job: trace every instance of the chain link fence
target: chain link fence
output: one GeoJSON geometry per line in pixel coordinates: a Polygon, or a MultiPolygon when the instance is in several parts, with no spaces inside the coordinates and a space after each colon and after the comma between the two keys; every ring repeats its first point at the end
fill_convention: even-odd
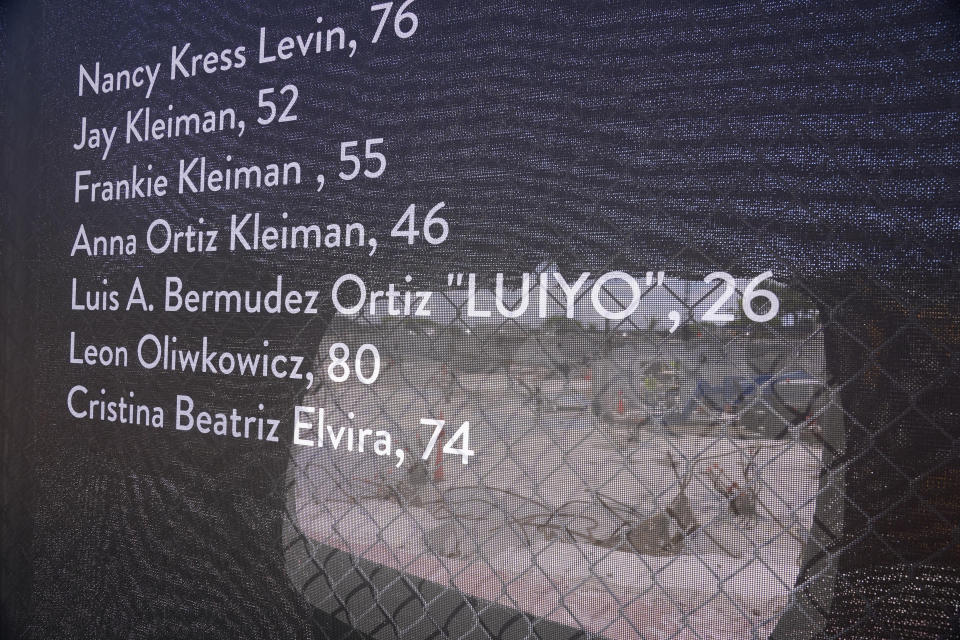
{"type": "MultiPolygon", "coordinates": [[[[833,565],[822,558],[841,531],[842,470],[832,463],[843,450],[842,407],[824,368],[823,329],[815,307],[802,303],[776,325],[735,322],[723,326],[692,322],[672,334],[654,315],[590,324],[563,315],[564,297],[556,286],[546,294],[558,313],[533,326],[528,319],[480,323],[468,317],[466,296],[445,292],[431,315],[451,320],[337,320],[321,345],[319,380],[334,363],[339,343],[353,354],[369,343],[381,345],[384,364],[375,385],[329,383],[304,404],[324,408],[323,446],[294,447],[290,473],[287,542],[296,550],[287,566],[323,609],[355,613],[350,621],[366,630],[388,624],[387,633],[402,636],[431,623],[484,635],[476,628],[489,610],[514,609],[522,613],[491,635],[557,637],[586,632],[606,637],[767,636],[789,605],[804,611],[831,589],[833,565]],[[456,607],[439,595],[440,607],[414,594],[422,580],[456,588],[462,602],[456,607]],[[343,563],[340,551],[391,569],[389,581],[365,563],[353,571],[333,571],[326,563],[343,563]],[[575,631],[537,630],[530,617],[564,625],[575,631]],[[386,431],[395,439],[370,459],[371,445],[386,431]],[[413,462],[395,466],[394,449],[402,449],[413,462]],[[793,592],[802,573],[807,592],[793,592]],[[366,431],[366,456],[358,438],[366,431]]],[[[673,279],[648,287],[641,298],[664,315],[671,302],[690,319],[718,301],[716,288],[673,279]]],[[[608,290],[606,305],[626,309],[631,300],[608,290]]],[[[505,306],[518,308],[520,294],[505,306]]]]}
{"type": "MultiPolygon", "coordinates": [[[[955,434],[952,412],[918,396],[945,389],[955,364],[947,338],[924,313],[886,317],[887,333],[872,320],[853,330],[841,305],[817,304],[785,286],[777,289],[783,304],[774,322],[695,322],[718,299],[718,287],[675,278],[648,287],[639,298],[660,313],[616,322],[567,318],[559,287],[546,293],[556,314],[539,321],[470,319],[462,292],[440,292],[431,317],[443,320],[361,316],[335,319],[319,348],[316,377],[324,386],[301,402],[325,412],[318,424],[312,412],[303,426],[312,446],[293,446],[286,488],[285,545],[288,571],[312,604],[375,636],[522,637],[769,637],[801,637],[850,633],[875,638],[882,623],[905,637],[942,637],[955,622],[957,590],[949,563],[956,561],[955,434]],[[342,354],[361,354],[364,343],[381,346],[377,383],[328,381],[342,354]],[[683,315],[679,331],[660,321],[672,303],[683,315]],[[836,576],[845,556],[849,566],[867,565],[836,576]],[[887,502],[895,487],[903,491],[897,502],[887,502]],[[395,450],[404,449],[405,463],[397,463],[395,450]],[[468,421],[470,441],[459,429],[468,421]]],[[[607,288],[605,300],[613,308],[626,309],[631,297],[607,288]]],[[[517,308],[520,294],[513,292],[502,308],[517,308]]],[[[584,307],[589,281],[574,306],[584,307]]],[[[358,371],[373,364],[357,358],[358,371]]]]}

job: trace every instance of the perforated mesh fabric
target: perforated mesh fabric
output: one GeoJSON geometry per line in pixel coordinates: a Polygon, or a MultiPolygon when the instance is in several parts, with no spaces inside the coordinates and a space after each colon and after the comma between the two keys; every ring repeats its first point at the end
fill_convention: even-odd
{"type": "MultiPolygon", "coordinates": [[[[236,3],[70,6],[44,2],[3,9],[3,302],[3,629],[13,637],[526,637],[708,637],[941,638],[957,631],[960,594],[960,419],[958,346],[958,14],[952,3],[780,3],[639,7],[634,3],[431,3],[419,0],[417,36],[368,44],[376,15],[350,3],[277,8],[236,3]],[[571,281],[582,271],[664,271],[681,283],[721,270],[747,280],[766,270],[818,317],[802,329],[767,324],[753,339],[769,341],[776,376],[802,369],[827,387],[833,436],[789,433],[779,438],[820,457],[814,479],[790,482],[772,449],[760,454],[761,501],[779,518],[796,515],[802,542],[784,602],[746,607],[736,584],[760,574],[698,570],[688,580],[720,585],[679,600],[661,570],[640,593],[601,580],[586,594],[582,576],[558,581],[544,555],[513,576],[489,558],[527,534],[548,551],[577,540],[598,549],[572,557],[593,575],[614,552],[661,558],[701,557],[678,509],[668,522],[672,548],[617,549],[609,531],[571,522],[546,527],[546,496],[528,490],[536,510],[502,492],[493,502],[513,539],[443,531],[431,549],[411,557],[362,536],[388,528],[385,521],[310,532],[298,501],[333,493],[318,509],[343,520],[351,496],[372,519],[366,488],[332,486],[332,479],[356,476],[349,457],[318,473],[286,424],[278,445],[68,419],[63,397],[75,380],[169,406],[184,392],[200,405],[286,416],[300,402],[355,403],[383,418],[473,407],[487,431],[478,441],[503,469],[538,465],[533,487],[558,470],[588,488],[586,446],[551,421],[560,399],[516,368],[541,366],[543,379],[570,381],[591,367],[629,378],[623,415],[643,398],[643,370],[603,350],[624,331],[637,353],[703,352],[739,376],[756,374],[739,337],[713,326],[667,335],[636,323],[549,334],[509,321],[466,336],[470,324],[454,319],[430,334],[422,327],[343,322],[329,304],[313,318],[69,311],[71,278],[127,283],[138,275],[148,291],[162,291],[164,276],[177,274],[195,288],[269,287],[281,273],[290,288],[328,290],[338,274],[357,272],[375,289],[410,275],[417,286],[442,292],[449,272],[514,273],[552,264],[571,281]],[[243,137],[180,138],[143,146],[119,146],[103,164],[70,150],[81,114],[105,125],[144,100],[119,94],[87,101],[76,96],[77,64],[99,60],[108,69],[168,58],[171,45],[191,42],[198,52],[244,43],[253,52],[261,25],[276,34],[312,28],[318,14],[362,38],[356,56],[251,66],[240,73],[158,85],[149,103],[157,108],[231,105],[252,115],[258,89],[293,82],[301,92],[300,121],[287,128],[249,128],[243,137]],[[333,340],[374,342],[395,362],[380,385],[304,390],[287,382],[116,369],[78,370],[64,356],[70,330],[97,340],[134,340],[150,331],[251,349],[269,339],[272,353],[304,353],[320,375],[333,340]],[[134,163],[172,167],[180,157],[233,155],[248,162],[293,158],[333,174],[339,141],[384,136],[389,168],[380,179],[315,190],[311,174],[300,189],[177,196],[130,202],[72,204],[72,172],[85,167],[120,175],[134,163]],[[155,217],[196,224],[254,211],[306,220],[362,222],[382,239],[374,258],[351,251],[67,258],[78,226],[139,235],[155,217]],[[412,201],[427,207],[442,200],[452,229],[447,243],[428,249],[387,241],[392,224],[412,201]],[[546,434],[554,459],[491,431],[546,434]],[[780,499],[783,486],[809,488],[808,516],[780,499]]],[[[688,467],[694,507],[717,495],[708,459],[681,444],[670,448],[681,477],[624,471],[650,488],[650,510],[669,507],[688,467]]],[[[596,392],[587,409],[614,458],[677,433],[617,426],[619,396],[596,392]]],[[[382,496],[430,537],[418,510],[438,497],[382,496]]],[[[723,434],[734,470],[757,439],[723,434]]],[[[597,495],[568,506],[599,522],[597,495]]],[[[458,496],[451,509],[494,509],[487,503],[458,496]]],[[[723,376],[707,368],[700,377],[720,388],[723,376]]],[[[758,503],[756,522],[773,522],[758,503]]]]}

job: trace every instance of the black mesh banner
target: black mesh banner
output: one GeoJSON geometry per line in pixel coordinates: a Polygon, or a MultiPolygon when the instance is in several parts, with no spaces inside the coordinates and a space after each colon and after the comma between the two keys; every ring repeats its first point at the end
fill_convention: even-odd
{"type": "Polygon", "coordinates": [[[2,634],[14,638],[272,638],[947,639],[960,634],[960,110],[960,15],[952,2],[667,4],[397,0],[390,2],[13,3],[0,8],[2,427],[2,634]]]}

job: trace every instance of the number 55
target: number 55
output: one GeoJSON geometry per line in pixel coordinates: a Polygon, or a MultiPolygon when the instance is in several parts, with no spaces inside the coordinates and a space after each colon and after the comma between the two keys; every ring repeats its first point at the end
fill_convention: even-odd
{"type": "MultiPolygon", "coordinates": [[[[379,138],[365,140],[365,148],[364,157],[368,160],[374,160],[376,163],[376,170],[365,169],[363,173],[366,178],[376,178],[384,173],[386,166],[386,158],[381,152],[373,151],[372,147],[383,143],[385,139],[379,138]]],[[[343,180],[348,181],[352,180],[358,176],[361,168],[361,163],[359,158],[356,154],[348,152],[358,145],[358,141],[346,141],[341,143],[340,148],[340,158],[341,162],[347,162],[352,165],[352,169],[348,172],[339,171],[339,177],[343,180]]]]}

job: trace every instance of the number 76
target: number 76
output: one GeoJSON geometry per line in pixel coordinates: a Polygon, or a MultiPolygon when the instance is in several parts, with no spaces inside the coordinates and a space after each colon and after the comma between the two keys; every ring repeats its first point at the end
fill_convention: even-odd
{"type": "MultiPolygon", "coordinates": [[[[394,17],[394,31],[396,36],[402,39],[410,38],[416,32],[418,25],[418,17],[411,11],[404,11],[414,0],[405,0],[400,6],[394,17]],[[409,21],[409,27],[405,29],[403,24],[409,21]]],[[[377,43],[388,19],[390,13],[393,6],[393,2],[387,2],[374,5],[369,9],[373,12],[378,11],[383,11],[377,28],[371,43],[377,43]]]]}

